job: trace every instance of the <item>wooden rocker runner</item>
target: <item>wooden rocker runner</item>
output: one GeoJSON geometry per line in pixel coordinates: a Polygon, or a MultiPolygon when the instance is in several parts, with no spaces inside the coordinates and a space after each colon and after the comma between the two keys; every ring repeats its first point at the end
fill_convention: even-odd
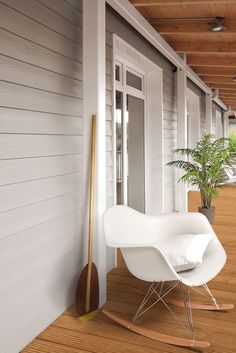
{"type": "Polygon", "coordinates": [[[120,248],[129,271],[137,278],[151,283],[132,321],[123,318],[113,312],[103,309],[104,314],[122,326],[136,333],[161,342],[179,346],[195,348],[205,348],[210,346],[210,342],[195,340],[192,309],[223,311],[233,309],[233,304],[218,304],[207,285],[222,269],[226,260],[226,254],[222,246],[207,219],[199,213],[192,213],[152,216],[147,216],[124,206],[113,206],[104,213],[104,228],[107,245],[113,247],[120,248]],[[202,234],[211,235],[209,243],[205,251],[202,263],[196,267],[185,271],[177,272],[166,256],[169,247],[173,247],[173,238],[182,234],[202,234]],[[179,337],[154,331],[136,324],[136,320],[160,301],[185,330],[190,333],[190,338],[179,337]],[[211,302],[204,304],[190,301],[190,290],[194,290],[208,298],[211,302]],[[176,313],[172,310],[171,306],[183,307],[186,315],[186,323],[180,320],[176,313]],[[168,295],[174,288],[179,288],[182,300],[168,299],[168,295]],[[203,292],[199,288],[203,288],[203,292]]]}

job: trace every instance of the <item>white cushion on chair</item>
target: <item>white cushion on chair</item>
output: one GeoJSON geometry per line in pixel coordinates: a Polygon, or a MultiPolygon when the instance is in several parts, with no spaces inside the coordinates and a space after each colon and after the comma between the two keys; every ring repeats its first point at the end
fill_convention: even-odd
{"type": "Polygon", "coordinates": [[[163,250],[162,248],[163,252],[169,261],[171,265],[175,268],[176,272],[186,271],[195,268],[203,262],[203,256],[206,249],[213,236],[209,233],[210,234],[188,234],[176,235],[171,237],[171,244],[163,250]]]}

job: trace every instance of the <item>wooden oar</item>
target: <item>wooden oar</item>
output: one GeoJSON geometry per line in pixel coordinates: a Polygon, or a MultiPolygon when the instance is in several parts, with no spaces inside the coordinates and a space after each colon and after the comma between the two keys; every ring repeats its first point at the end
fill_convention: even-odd
{"type": "Polygon", "coordinates": [[[94,204],[94,186],[95,164],[95,155],[96,133],[96,115],[92,115],[92,140],[91,147],[90,176],[90,197],[89,220],[89,230],[88,253],[88,263],[82,271],[78,281],[76,292],[76,305],[78,316],[81,316],[89,313],[97,309],[99,305],[99,289],[98,274],[96,266],[92,261],[93,234],[93,226],[94,204]]]}

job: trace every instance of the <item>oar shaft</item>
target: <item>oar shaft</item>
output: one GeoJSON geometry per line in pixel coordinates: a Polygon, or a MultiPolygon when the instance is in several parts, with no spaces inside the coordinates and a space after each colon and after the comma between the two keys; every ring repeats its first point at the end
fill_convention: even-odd
{"type": "Polygon", "coordinates": [[[88,272],[87,276],[86,295],[86,313],[90,312],[90,307],[91,285],[92,263],[92,259],[93,237],[93,228],[94,206],[94,187],[95,165],[95,155],[96,133],[96,115],[92,115],[92,136],[91,149],[90,170],[90,195],[89,216],[89,230],[88,251],[88,272]]]}

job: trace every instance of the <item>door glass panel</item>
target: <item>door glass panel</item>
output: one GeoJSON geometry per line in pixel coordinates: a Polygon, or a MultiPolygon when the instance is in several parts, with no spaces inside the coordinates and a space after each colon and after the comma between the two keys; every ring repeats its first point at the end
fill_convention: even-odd
{"type": "Polygon", "coordinates": [[[120,83],[121,79],[121,71],[120,73],[121,69],[120,71],[120,66],[116,64],[115,67],[115,77],[116,81],[119,81],[120,83]]]}
{"type": "Polygon", "coordinates": [[[141,212],[145,212],[145,173],[144,150],[144,100],[134,97],[130,95],[127,95],[127,106],[126,119],[125,119],[127,127],[127,186],[128,194],[127,192],[128,204],[129,206],[141,212]]]}
{"type": "Polygon", "coordinates": [[[126,71],[126,81],[127,85],[139,90],[142,91],[142,78],[136,75],[129,71],[126,71]]]}
{"type": "Polygon", "coordinates": [[[116,177],[117,183],[116,187],[117,193],[116,197],[117,199],[117,204],[123,204],[123,196],[122,198],[123,190],[123,180],[122,175],[123,171],[122,162],[122,148],[123,150],[122,141],[122,123],[123,117],[122,119],[123,112],[122,114],[123,100],[123,95],[120,91],[116,91],[116,108],[115,112],[116,132],[116,177]]]}

